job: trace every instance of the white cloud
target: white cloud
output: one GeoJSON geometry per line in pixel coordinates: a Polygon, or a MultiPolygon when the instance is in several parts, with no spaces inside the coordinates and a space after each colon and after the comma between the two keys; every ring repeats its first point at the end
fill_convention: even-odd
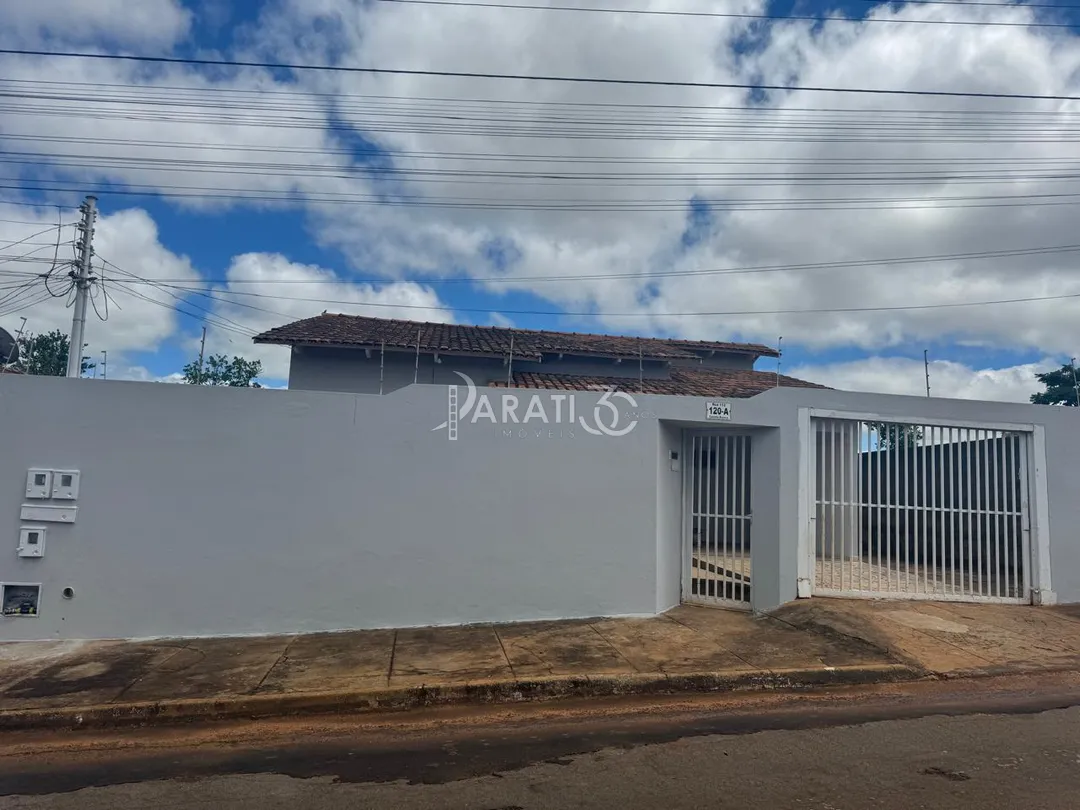
{"type": "MultiPolygon", "coordinates": [[[[504,275],[521,281],[486,284],[487,291],[528,291],[570,310],[641,313],[649,318],[600,318],[604,327],[716,338],[737,337],[875,352],[914,340],[1062,352],[1080,343],[1075,301],[816,315],[688,316],[677,313],[887,307],[1080,293],[1074,266],[1080,252],[784,272],[613,279],[604,276],[938,255],[1074,244],[1075,211],[1067,199],[1037,195],[1080,194],[1070,141],[1077,105],[780,92],[750,104],[743,91],[472,81],[436,77],[305,73],[290,80],[255,69],[219,74],[176,68],[147,71],[124,64],[2,59],[8,79],[135,83],[148,89],[98,92],[92,104],[37,97],[0,121],[0,144],[11,150],[45,150],[55,177],[128,182],[295,195],[323,245],[344,251],[356,272],[396,279],[504,275]],[[720,202],[822,200],[802,209],[717,211],[685,247],[686,204],[694,195],[720,202]],[[394,167],[423,171],[404,180],[366,177],[347,148],[360,138],[396,153],[394,167]],[[591,201],[606,203],[673,200],[667,211],[519,211],[519,202],[591,201]],[[403,195],[483,203],[483,207],[394,207],[355,201],[357,195],[401,201],[403,195]],[[956,199],[918,208],[904,199],[1028,195],[1024,205],[965,207],[956,199]],[[472,160],[465,156],[558,155],[558,160],[472,160]],[[355,200],[347,205],[316,203],[337,194],[355,200]],[[552,276],[594,276],[587,280],[535,281],[552,276]],[[603,137],[565,138],[570,129],[603,137]],[[103,144],[78,141],[88,131],[103,144]],[[502,99],[511,105],[460,99],[502,99]]],[[[350,0],[275,0],[230,55],[299,62],[437,70],[926,89],[1080,95],[1080,37],[1069,31],[953,25],[754,23],[748,21],[355,3],[350,0]]],[[[1023,21],[1040,12],[1025,7],[881,6],[872,11],[876,18],[1023,21]]],[[[350,288],[343,273],[327,284],[265,286],[276,294],[354,301],[377,295],[371,288],[350,288]]],[[[257,305],[302,318],[334,304],[256,300],[257,305]]],[[[432,306],[436,294],[414,283],[383,294],[432,306]]],[[[221,310],[227,317],[268,326],[284,319],[235,306],[221,310]]],[[[257,265],[326,273],[257,254],[257,265]]],[[[764,11],[764,0],[736,0],[725,11],[764,11]]],[[[686,8],[674,0],[649,0],[644,9],[686,8]]],[[[9,30],[22,37],[29,16],[9,30]]],[[[382,308],[377,314],[417,315],[382,308]]]]}
{"type": "MultiPolygon", "coordinates": [[[[975,369],[957,362],[937,360],[929,364],[931,392],[933,397],[1011,402],[1028,402],[1031,395],[1041,389],[1034,374],[1059,366],[1050,360],[1002,368],[975,369]]],[[[877,393],[920,396],[926,394],[924,365],[921,360],[898,357],[872,357],[861,360],[821,365],[802,365],[790,370],[792,376],[843,390],[877,393]]]]}
{"type": "Polygon", "coordinates": [[[10,0],[4,4],[4,37],[28,43],[57,39],[70,43],[121,45],[137,44],[167,46],[176,42],[188,32],[192,16],[178,0],[74,0],[10,0]]]}
{"type": "MultiPolygon", "coordinates": [[[[332,271],[324,268],[292,262],[278,254],[251,253],[235,257],[226,274],[227,284],[215,288],[213,306],[216,313],[259,332],[296,320],[313,316],[325,310],[338,313],[444,322],[453,320],[452,313],[437,308],[444,306],[434,291],[416,283],[397,283],[380,286],[348,284],[332,271]]],[[[218,328],[208,331],[207,351],[213,353],[240,354],[248,358],[262,360],[265,378],[283,379],[288,377],[289,351],[285,347],[254,344],[218,328]]]]}

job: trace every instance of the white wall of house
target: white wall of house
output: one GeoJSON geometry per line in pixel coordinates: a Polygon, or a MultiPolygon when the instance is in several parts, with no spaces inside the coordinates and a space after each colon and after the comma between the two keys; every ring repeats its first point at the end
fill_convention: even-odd
{"type": "MultiPolygon", "coordinates": [[[[0,582],[42,584],[39,615],[0,618],[0,640],[246,634],[620,615],[649,615],[678,603],[683,566],[681,472],[670,453],[681,453],[683,430],[718,427],[704,419],[706,399],[685,397],[638,397],[637,409],[620,406],[623,427],[634,417],[638,425],[625,436],[594,436],[575,424],[554,424],[551,398],[567,392],[485,389],[496,407],[504,393],[520,397],[519,419],[533,393],[543,400],[549,422],[510,427],[463,420],[455,442],[435,427],[447,419],[447,386],[411,385],[386,396],[298,391],[249,390],[4,375],[0,388],[0,582]],[[74,523],[49,523],[44,558],[15,556],[25,491],[28,468],[81,471],[74,523]]],[[[761,611],[795,598],[807,517],[799,507],[806,494],[804,414],[811,407],[899,418],[943,418],[1037,425],[1046,432],[1046,503],[1054,588],[1061,601],[1080,601],[1080,473],[1080,412],[1071,409],[858,394],[802,389],[774,389],[750,400],[735,400],[728,428],[753,435],[753,606],[761,611]]],[[[600,394],[577,394],[576,414],[590,419],[600,394]]]]}

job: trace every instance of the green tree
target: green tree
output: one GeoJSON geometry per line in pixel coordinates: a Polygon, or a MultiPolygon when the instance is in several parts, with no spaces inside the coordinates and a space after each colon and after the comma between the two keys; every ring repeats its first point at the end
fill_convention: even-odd
{"type": "Polygon", "coordinates": [[[897,448],[910,448],[920,446],[923,438],[923,430],[921,426],[890,423],[874,423],[870,425],[877,436],[877,450],[889,450],[897,448]]]}
{"type": "Polygon", "coordinates": [[[1035,374],[1036,379],[1044,386],[1046,390],[1031,395],[1030,400],[1033,404],[1078,406],[1078,390],[1075,382],[1080,374],[1073,365],[1067,364],[1058,370],[1035,374]]]}
{"type": "MultiPolygon", "coordinates": [[[[65,376],[67,372],[69,345],[69,336],[57,330],[37,335],[27,335],[18,339],[20,360],[16,365],[26,374],[49,376],[65,376]]],[[[96,364],[83,360],[81,366],[83,374],[94,368],[96,364]]]]}
{"type": "Polygon", "coordinates": [[[183,370],[184,381],[189,384],[238,387],[261,387],[255,380],[262,371],[261,361],[249,361],[236,355],[230,360],[225,354],[209,356],[201,367],[197,360],[186,365],[183,370]]]}

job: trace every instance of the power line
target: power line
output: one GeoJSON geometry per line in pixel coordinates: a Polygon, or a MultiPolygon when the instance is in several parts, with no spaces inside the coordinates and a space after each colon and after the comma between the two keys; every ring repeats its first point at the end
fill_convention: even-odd
{"type": "Polygon", "coordinates": [[[66,51],[2,48],[0,55],[27,56],[113,61],[125,61],[149,64],[166,64],[196,66],[254,68],[270,70],[283,70],[385,75],[423,76],[432,77],[588,84],[709,89],[736,89],[758,91],[792,91],[928,97],[973,98],[1016,100],[1080,101],[1080,96],[925,90],[776,85],[727,82],[703,82],[585,77],[410,69],[403,69],[231,60],[216,60],[187,57],[172,57],[66,51]]]}
{"type": "MultiPolygon", "coordinates": [[[[172,292],[167,286],[156,281],[142,277],[124,270],[106,259],[99,257],[103,264],[136,281],[148,284],[160,290],[180,303],[206,313],[207,317],[202,320],[224,329],[253,334],[257,331],[217,313],[186,300],[172,292]]],[[[165,302],[159,302],[144,296],[145,300],[160,304],[165,302]]],[[[186,312],[181,313],[192,317],[199,317],[186,312]]],[[[113,278],[114,282],[119,280],[113,278]]]]}
{"type": "MultiPolygon", "coordinates": [[[[42,224],[40,220],[35,221],[25,220],[0,219],[0,223],[9,224],[39,225],[42,224]]],[[[21,204],[13,201],[0,200],[0,203],[15,205],[21,204]]],[[[65,227],[75,223],[61,223],[59,227],[65,227]]],[[[5,133],[5,139],[7,136],[5,133]]]]}
{"type": "MultiPolygon", "coordinates": [[[[556,200],[536,199],[516,201],[476,197],[454,198],[398,195],[394,197],[355,194],[317,195],[289,191],[272,193],[262,189],[243,189],[166,185],[96,183],[90,190],[96,193],[124,196],[172,198],[225,199],[293,204],[306,203],[365,205],[412,208],[583,213],[658,213],[687,210],[687,199],[578,200],[556,200]]],[[[984,195],[921,197],[802,198],[791,200],[780,198],[748,198],[744,200],[707,200],[713,211],[799,211],[817,213],[836,210],[908,210],[1068,206],[1080,204],[1080,192],[1011,195],[984,195]]],[[[7,185],[0,184],[0,188],[65,193],[85,193],[88,187],[7,185]]]]}
{"type": "MultiPolygon", "coordinates": [[[[718,268],[700,268],[691,270],[630,273],[560,275],[538,276],[471,276],[445,277],[412,281],[425,286],[448,284],[528,283],[563,281],[596,281],[638,279],[650,281],[655,279],[720,275],[734,275],[813,270],[829,270],[1006,258],[1033,255],[1048,255],[1080,251],[1080,244],[1012,249],[963,253],[835,261],[814,263],[718,268]]],[[[393,283],[392,279],[371,277],[342,279],[286,279],[278,280],[256,279],[200,278],[197,283],[210,284],[326,284],[377,285],[393,283]]],[[[152,283],[195,283],[190,279],[162,278],[153,280],[141,279],[152,283]]],[[[105,263],[121,272],[125,273],[110,262],[105,263]]]]}
{"type": "MultiPolygon", "coordinates": [[[[606,13],[691,18],[725,18],[825,22],[858,23],[901,23],[935,25],[963,25],[1009,27],[1070,28],[1075,27],[1067,23],[1012,22],[1002,21],[923,20],[910,20],[898,18],[861,18],[825,17],[809,15],[763,14],[643,9],[619,9],[600,7],[545,5],[543,6],[501,2],[470,2],[466,0],[376,0],[376,2],[410,5],[504,9],[567,12],[606,13]]],[[[1015,8],[1025,8],[1023,4],[994,3],[990,5],[1015,8]]],[[[967,5],[967,3],[942,3],[942,5],[967,5]]]]}
{"type": "MultiPolygon", "coordinates": [[[[298,302],[340,305],[355,307],[368,307],[478,313],[499,313],[507,315],[570,316],[587,317],[646,317],[743,316],[820,314],[865,313],[900,311],[914,311],[1017,304],[1080,298],[1080,293],[979,301],[933,304],[770,310],[747,310],[676,312],[632,312],[512,310],[505,309],[453,307],[437,305],[403,304],[347,301],[328,299],[282,296],[246,291],[223,290],[219,288],[195,288],[176,285],[164,285],[180,291],[201,293],[214,299],[217,295],[250,297],[298,302]]],[[[117,283],[144,283],[134,280],[117,280],[117,283]]],[[[239,303],[224,299],[225,303],[234,304],[239,303]]]]}
{"type": "MultiPolygon", "coordinates": [[[[152,84],[62,81],[30,79],[2,78],[0,84],[33,85],[54,87],[95,88],[114,88],[143,91],[177,90],[183,95],[234,95],[246,99],[249,106],[252,98],[297,97],[301,99],[318,98],[335,100],[352,99],[375,101],[433,102],[461,105],[510,105],[526,108],[588,108],[593,109],[747,111],[762,113],[816,112],[921,114],[930,113],[960,116],[984,115],[1041,116],[1057,117],[1080,114],[1064,110],[955,110],[892,108],[849,108],[794,106],[776,107],[753,107],[726,105],[705,105],[553,100],[504,99],[468,97],[446,97],[317,91],[313,90],[288,90],[276,88],[248,89],[215,85],[195,86],[152,84]]],[[[74,100],[85,100],[92,98],[81,92],[74,100]]],[[[39,97],[32,94],[23,94],[29,98],[39,97]]],[[[882,0],[865,0],[876,3],[882,0]]]]}
{"type": "MultiPolygon", "coordinates": [[[[43,235],[59,228],[57,225],[53,225],[46,229],[30,235],[20,240],[12,242],[6,245],[0,246],[0,250],[5,250],[20,244],[28,242],[29,240],[43,235]]],[[[44,243],[46,246],[51,247],[53,243],[44,243]]]]}

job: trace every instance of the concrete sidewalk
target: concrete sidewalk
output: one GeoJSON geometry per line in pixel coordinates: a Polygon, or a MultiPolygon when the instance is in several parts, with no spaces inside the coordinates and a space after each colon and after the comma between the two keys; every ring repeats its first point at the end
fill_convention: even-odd
{"type": "Polygon", "coordinates": [[[282,714],[329,710],[397,708],[458,702],[498,702],[556,697],[715,689],[789,687],[916,677],[916,670],[862,640],[809,632],[769,618],[729,611],[685,606],[651,619],[612,619],[349,632],[290,636],[147,641],[33,642],[0,644],[0,728],[77,725],[186,718],[282,714]]]}
{"type": "Polygon", "coordinates": [[[0,728],[64,727],[187,719],[282,715],[321,711],[395,709],[460,702],[503,702],[560,697],[756,688],[795,688],[911,679],[936,675],[953,676],[1080,668],[1080,613],[1028,607],[813,599],[796,602],[765,618],[721,610],[684,606],[658,617],[367,631],[290,636],[147,641],[31,642],[0,644],[0,728]]]}
{"type": "Polygon", "coordinates": [[[889,654],[892,658],[940,677],[967,677],[1069,670],[1080,671],[1080,604],[1048,608],[1011,605],[946,602],[824,599],[815,598],[787,604],[772,614],[777,619],[804,630],[858,639],[889,654]]]}

